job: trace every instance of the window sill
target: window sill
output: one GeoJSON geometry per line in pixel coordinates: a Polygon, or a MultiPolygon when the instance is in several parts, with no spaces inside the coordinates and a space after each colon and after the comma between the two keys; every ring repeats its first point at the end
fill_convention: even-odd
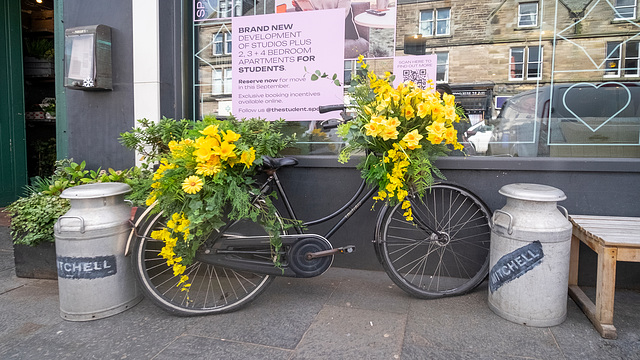
{"type": "Polygon", "coordinates": [[[535,25],[533,26],[516,26],[518,27],[514,28],[514,31],[524,31],[535,30],[539,30],[540,28],[540,26],[539,25],[535,25]]]}
{"type": "Polygon", "coordinates": [[[633,23],[638,23],[639,21],[639,19],[635,18],[622,18],[618,19],[612,19],[610,23],[612,24],[616,24],[633,23]]]}
{"type": "MultiPolygon", "coordinates": [[[[563,172],[607,172],[640,173],[640,159],[634,158],[567,158],[535,157],[509,157],[471,156],[463,157],[450,156],[438,158],[436,165],[440,170],[471,170],[536,171],[542,172],[546,171],[563,172]]],[[[362,155],[354,155],[347,164],[342,164],[337,161],[337,155],[293,155],[299,162],[297,167],[316,168],[355,168],[362,159],[362,155]]]]}

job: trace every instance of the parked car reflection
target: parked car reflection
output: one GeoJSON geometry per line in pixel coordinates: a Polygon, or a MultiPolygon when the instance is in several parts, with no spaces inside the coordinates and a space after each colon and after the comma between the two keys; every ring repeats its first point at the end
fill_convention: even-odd
{"type": "Polygon", "coordinates": [[[640,157],[640,83],[607,82],[598,84],[582,83],[569,83],[546,86],[519,94],[508,99],[496,119],[488,121],[488,125],[494,125],[486,154],[494,156],[515,156],[590,157],[640,157]]]}

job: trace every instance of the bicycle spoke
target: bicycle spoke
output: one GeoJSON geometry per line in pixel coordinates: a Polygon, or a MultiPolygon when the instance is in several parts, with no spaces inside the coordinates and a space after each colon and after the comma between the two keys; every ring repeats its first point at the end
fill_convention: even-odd
{"type": "Polygon", "coordinates": [[[411,197],[414,221],[408,223],[402,215],[403,210],[398,206],[388,210],[389,214],[383,228],[380,246],[384,259],[383,265],[392,279],[404,290],[418,297],[431,298],[463,293],[472,289],[482,281],[488,271],[488,261],[490,230],[489,225],[489,211],[480,201],[471,194],[450,185],[434,185],[423,198],[411,197]],[[436,233],[431,233],[427,228],[432,229],[436,233]]]}

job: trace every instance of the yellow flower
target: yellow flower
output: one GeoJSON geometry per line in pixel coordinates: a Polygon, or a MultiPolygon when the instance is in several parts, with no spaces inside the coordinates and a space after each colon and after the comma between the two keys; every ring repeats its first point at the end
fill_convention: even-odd
{"type": "Polygon", "coordinates": [[[407,200],[403,201],[401,208],[403,209],[407,209],[411,207],[411,203],[407,200]]]}
{"type": "Polygon", "coordinates": [[[224,133],[224,141],[231,143],[237,141],[241,136],[241,135],[236,133],[231,130],[227,130],[226,133],[225,135],[224,133]]]}
{"type": "Polygon", "coordinates": [[[428,137],[427,135],[427,140],[433,144],[436,145],[442,143],[442,142],[444,139],[440,136],[436,134],[432,133],[429,133],[428,137]]]}
{"type": "Polygon", "coordinates": [[[377,196],[374,196],[373,199],[376,200],[384,200],[387,196],[387,195],[385,191],[379,191],[377,196]]]}
{"type": "Polygon", "coordinates": [[[386,127],[381,131],[379,135],[383,140],[396,139],[399,133],[396,129],[395,127],[388,127],[390,126],[386,127]]]}
{"type": "Polygon", "coordinates": [[[219,160],[219,157],[213,154],[206,163],[199,163],[196,167],[196,174],[206,176],[212,176],[218,173],[222,170],[222,167],[219,160]]]}
{"type": "Polygon", "coordinates": [[[189,278],[187,275],[183,275],[180,279],[179,283],[175,286],[178,287],[182,284],[186,282],[189,278]]]}
{"type": "Polygon", "coordinates": [[[234,150],[236,146],[227,142],[222,142],[219,147],[214,148],[216,156],[217,155],[219,155],[222,160],[226,160],[230,158],[236,157],[236,154],[232,151],[234,150]]]}
{"type": "Polygon", "coordinates": [[[412,210],[410,206],[409,209],[408,207],[403,215],[407,221],[413,221],[412,210]]]}
{"type": "Polygon", "coordinates": [[[202,180],[197,176],[196,175],[192,175],[192,176],[187,177],[182,184],[182,187],[183,191],[189,194],[194,194],[201,190],[204,184],[202,180]]]}
{"type": "Polygon", "coordinates": [[[419,145],[419,141],[424,137],[417,131],[419,130],[415,129],[414,130],[408,133],[403,137],[402,141],[404,141],[408,149],[412,150],[417,148],[421,148],[421,145],[419,145]]]}
{"type": "Polygon", "coordinates": [[[455,130],[452,126],[447,128],[446,129],[444,133],[444,137],[447,143],[450,144],[451,144],[457,141],[457,130],[455,130]]]}
{"type": "Polygon", "coordinates": [[[156,196],[155,192],[152,192],[150,197],[147,198],[145,202],[146,206],[150,206],[152,204],[156,201],[157,195],[156,196]]]}
{"type": "Polygon", "coordinates": [[[448,94],[447,95],[446,93],[442,95],[442,98],[445,104],[445,106],[454,107],[455,105],[454,100],[455,102],[455,96],[448,94]]]}
{"type": "Polygon", "coordinates": [[[178,263],[176,262],[177,263],[173,264],[173,268],[174,276],[177,276],[183,274],[186,269],[186,266],[178,263]]]}
{"type": "Polygon", "coordinates": [[[403,113],[404,117],[408,120],[412,119],[415,115],[415,112],[411,105],[407,104],[408,105],[405,105],[403,109],[403,113]]]}
{"type": "Polygon", "coordinates": [[[364,60],[364,56],[361,54],[360,54],[357,59],[357,63],[362,63],[364,60]]]}
{"type": "MultiPolygon", "coordinates": [[[[403,201],[406,197],[408,194],[408,192],[407,191],[403,189],[399,189],[397,192],[397,195],[398,201],[403,201]]],[[[403,210],[404,208],[404,202],[403,204],[403,210]]]]}
{"type": "Polygon", "coordinates": [[[430,125],[426,127],[426,129],[430,134],[436,135],[439,137],[443,137],[444,133],[446,129],[444,123],[436,121],[437,122],[434,122],[430,125]]]}
{"type": "Polygon", "coordinates": [[[218,126],[216,125],[208,125],[204,130],[198,131],[202,134],[208,136],[213,136],[218,135],[218,126]]]}
{"type": "Polygon", "coordinates": [[[253,147],[251,147],[248,151],[244,151],[241,155],[240,162],[244,164],[245,164],[246,168],[250,168],[253,163],[255,159],[255,151],[253,147]]]}
{"type": "Polygon", "coordinates": [[[372,136],[374,137],[378,135],[382,129],[382,127],[378,123],[371,121],[373,122],[370,122],[366,125],[363,127],[367,130],[366,133],[367,136],[372,136]]]}

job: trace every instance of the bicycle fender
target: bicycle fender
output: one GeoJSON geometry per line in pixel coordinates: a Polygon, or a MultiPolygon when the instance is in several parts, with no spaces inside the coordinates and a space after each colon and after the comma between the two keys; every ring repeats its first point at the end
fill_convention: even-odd
{"type": "Polygon", "coordinates": [[[384,220],[389,210],[389,205],[385,204],[378,214],[377,218],[373,243],[376,256],[379,263],[382,264],[384,260],[381,254],[380,248],[382,245],[382,229],[384,220]]]}
{"type": "Polygon", "coordinates": [[[133,238],[137,236],[137,232],[138,228],[147,216],[152,209],[156,206],[158,202],[156,200],[152,205],[147,208],[138,218],[134,224],[132,220],[129,221],[133,224],[129,234],[128,239],[125,246],[124,257],[130,255],[131,251],[131,246],[133,238]]]}

